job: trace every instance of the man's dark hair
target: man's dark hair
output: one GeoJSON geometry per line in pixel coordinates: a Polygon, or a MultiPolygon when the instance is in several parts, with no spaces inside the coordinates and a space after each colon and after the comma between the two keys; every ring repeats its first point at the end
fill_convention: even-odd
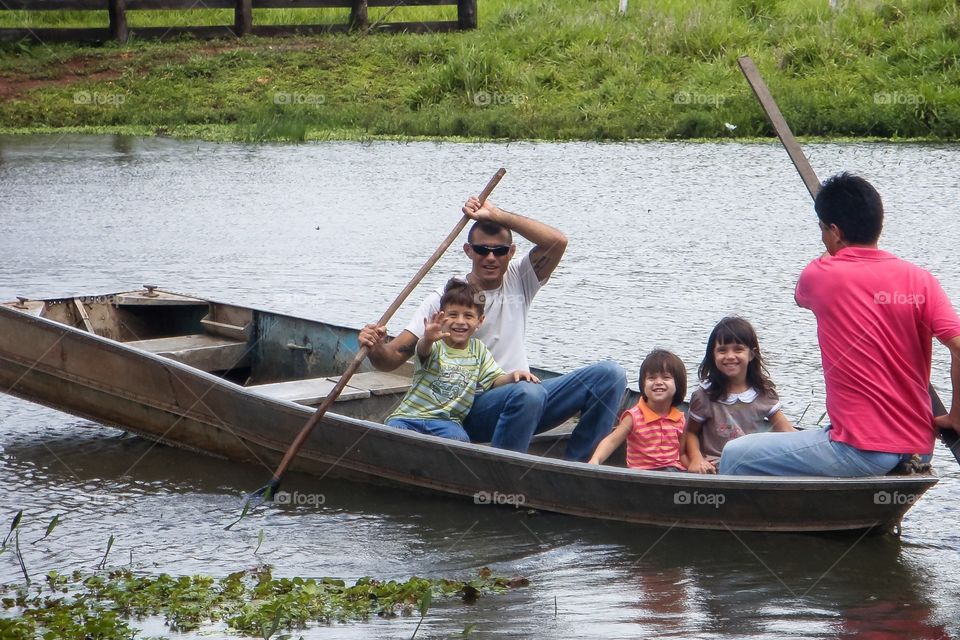
{"type": "Polygon", "coordinates": [[[478,220],[473,223],[468,232],[467,241],[472,244],[475,230],[478,230],[487,235],[494,236],[500,235],[502,232],[506,231],[508,239],[508,244],[512,244],[512,234],[511,230],[505,227],[487,220],[478,220]]]}
{"type": "Polygon", "coordinates": [[[848,172],[843,172],[832,177],[824,182],[815,199],[815,210],[821,222],[825,225],[835,224],[842,232],[845,240],[849,244],[866,245],[876,244],[882,231],[884,212],[880,195],[870,183],[863,178],[848,172]]]}
{"type": "Polygon", "coordinates": [[[483,315],[485,306],[485,296],[482,290],[477,287],[457,278],[451,278],[447,283],[440,301],[440,309],[442,310],[448,305],[453,304],[468,307],[472,307],[477,311],[478,315],[483,315]]]}

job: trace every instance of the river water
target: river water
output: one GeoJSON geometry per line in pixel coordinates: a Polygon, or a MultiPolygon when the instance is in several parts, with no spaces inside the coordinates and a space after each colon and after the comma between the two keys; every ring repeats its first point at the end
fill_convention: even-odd
{"type": "MultiPolygon", "coordinates": [[[[823,387],[813,317],[792,303],[793,283],[804,264],[822,250],[810,199],[781,148],[773,144],[569,144],[336,143],[254,146],[108,137],[0,137],[0,299],[117,292],[145,284],[352,326],[375,320],[458,219],[460,205],[502,165],[509,171],[490,200],[558,227],[571,238],[567,255],[531,311],[530,362],[556,370],[614,357],[634,380],[643,355],[657,345],[675,350],[694,373],[713,323],[733,312],[753,321],[789,417],[811,427],[823,416],[823,387]]],[[[27,568],[36,577],[49,570],[94,569],[113,534],[110,562],[148,572],[225,574],[268,562],[277,575],[398,578],[414,575],[465,578],[487,565],[499,574],[527,576],[531,586],[473,603],[435,601],[417,637],[450,637],[475,623],[474,637],[589,638],[686,637],[715,638],[960,638],[960,466],[940,447],[933,463],[943,479],[906,516],[901,537],[774,535],[666,530],[474,506],[466,502],[290,475],[284,487],[326,495],[324,505],[271,505],[225,532],[238,513],[241,496],[261,485],[272,471],[176,451],[7,396],[0,398],[0,528],[23,508],[22,540],[38,539],[55,513],[62,522],[49,539],[23,549],[27,568]]],[[[881,246],[934,271],[953,300],[960,301],[960,261],[956,260],[959,146],[820,144],[806,148],[821,177],[848,168],[878,184],[889,214],[881,246]]],[[[405,618],[310,627],[305,638],[410,638],[417,619],[405,618]]],[[[454,247],[428,277],[421,292],[468,268],[466,259],[454,247]]],[[[933,381],[949,397],[947,351],[936,348],[933,381]]],[[[19,565],[10,553],[0,555],[0,584],[22,581],[19,565]]],[[[401,331],[419,295],[415,293],[390,327],[401,331]]]]}

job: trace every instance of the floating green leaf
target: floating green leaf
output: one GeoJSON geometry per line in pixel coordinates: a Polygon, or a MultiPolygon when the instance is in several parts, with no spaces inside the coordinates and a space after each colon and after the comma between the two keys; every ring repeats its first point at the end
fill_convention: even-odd
{"type": "Polygon", "coordinates": [[[1,546],[5,547],[9,539],[11,534],[16,530],[20,523],[23,515],[23,510],[20,510],[15,516],[11,524],[10,529],[1,546]]]}
{"type": "Polygon", "coordinates": [[[427,590],[423,595],[420,600],[419,605],[419,612],[421,617],[425,617],[428,611],[432,601],[432,590],[427,590]]]}
{"type": "Polygon", "coordinates": [[[32,544],[35,544],[45,539],[49,536],[59,523],[60,514],[56,514],[51,520],[47,527],[44,535],[39,539],[34,541],[32,544]]]}
{"type": "Polygon", "coordinates": [[[254,555],[256,555],[260,548],[265,538],[265,532],[262,528],[258,534],[257,538],[258,542],[256,547],[254,551],[254,555]]]}
{"type": "Polygon", "coordinates": [[[98,565],[98,569],[103,569],[106,563],[107,557],[113,545],[115,540],[115,535],[111,534],[108,540],[107,546],[103,557],[98,565]]]}
{"type": "Polygon", "coordinates": [[[243,519],[247,514],[251,507],[251,499],[246,500],[242,509],[241,513],[237,519],[224,527],[224,530],[229,530],[243,519]]]}

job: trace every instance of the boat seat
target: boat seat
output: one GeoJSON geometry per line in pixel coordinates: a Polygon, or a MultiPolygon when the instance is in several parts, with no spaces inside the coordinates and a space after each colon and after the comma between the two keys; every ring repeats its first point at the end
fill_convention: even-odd
{"type": "MultiPolygon", "coordinates": [[[[336,384],[336,380],[326,377],[320,377],[249,386],[246,388],[274,399],[291,401],[297,403],[311,406],[320,404],[334,388],[336,384]]],[[[348,384],[337,399],[338,402],[370,398],[371,394],[369,390],[357,388],[348,384]]]]}
{"type": "MultiPolygon", "coordinates": [[[[295,380],[258,385],[252,385],[247,388],[275,399],[281,399],[312,406],[320,404],[334,388],[340,376],[295,380]]],[[[372,371],[355,374],[339,396],[336,402],[365,399],[375,396],[382,396],[405,392],[410,386],[410,380],[402,376],[378,371],[372,371]]]]}
{"type": "Polygon", "coordinates": [[[206,334],[196,334],[126,342],[128,346],[140,349],[165,357],[206,372],[225,371],[246,365],[249,357],[247,342],[206,334]]]}
{"type": "MultiPolygon", "coordinates": [[[[405,393],[411,386],[411,377],[387,372],[375,371],[356,373],[351,379],[348,386],[368,390],[372,395],[377,396],[405,393]]],[[[327,378],[334,382],[339,381],[340,376],[327,378]]]]}

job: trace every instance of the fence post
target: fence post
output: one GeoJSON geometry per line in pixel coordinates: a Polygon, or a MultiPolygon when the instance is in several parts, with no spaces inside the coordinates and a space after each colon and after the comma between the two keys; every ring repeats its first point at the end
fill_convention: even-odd
{"type": "Polygon", "coordinates": [[[237,37],[242,37],[251,33],[252,29],[252,0],[236,0],[235,13],[235,19],[234,30],[237,37]]]}
{"type": "Polygon", "coordinates": [[[125,14],[126,10],[126,0],[109,0],[108,4],[109,20],[110,37],[122,44],[127,42],[129,33],[125,14]]]}
{"type": "Polygon", "coordinates": [[[365,29],[368,25],[368,0],[353,0],[350,16],[350,30],[358,30],[365,29]]]}
{"type": "Polygon", "coordinates": [[[477,28],[477,0],[458,0],[458,25],[461,30],[471,30],[477,28]]]}

